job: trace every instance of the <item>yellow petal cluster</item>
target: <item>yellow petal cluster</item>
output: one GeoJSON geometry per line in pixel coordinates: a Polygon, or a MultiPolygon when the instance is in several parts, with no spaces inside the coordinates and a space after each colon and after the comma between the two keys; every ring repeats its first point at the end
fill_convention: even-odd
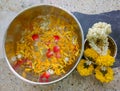
{"type": "Polygon", "coordinates": [[[91,48],[87,48],[84,52],[84,56],[90,58],[92,58],[93,60],[97,60],[96,59],[99,55],[95,50],[91,48]]]}
{"type": "Polygon", "coordinates": [[[93,72],[94,71],[96,79],[100,80],[99,81],[107,83],[113,80],[113,71],[111,67],[109,66],[112,66],[115,61],[115,58],[111,56],[110,57],[111,52],[108,48],[107,53],[106,55],[99,55],[96,51],[91,48],[87,48],[84,52],[84,55],[87,60],[83,59],[80,61],[77,67],[77,70],[81,76],[87,76],[92,74],[93,72]],[[90,64],[88,63],[87,65],[88,59],[91,63],[90,64]],[[106,67],[104,68],[101,67],[106,67]]]}
{"type": "Polygon", "coordinates": [[[112,66],[115,61],[114,57],[113,57],[109,55],[105,55],[103,56],[99,56],[96,61],[96,64],[99,65],[108,66],[112,66]]]}
{"type": "Polygon", "coordinates": [[[113,72],[112,68],[108,67],[106,71],[107,71],[106,74],[103,74],[101,71],[101,67],[99,65],[95,70],[95,75],[96,79],[97,79],[103,83],[107,83],[113,80],[113,72]]]}
{"type": "Polygon", "coordinates": [[[82,59],[82,61],[81,59],[77,67],[77,70],[81,76],[87,76],[92,74],[94,69],[93,65],[91,64],[92,65],[88,65],[88,67],[84,67],[86,66],[84,65],[86,61],[87,60],[82,59]]]}

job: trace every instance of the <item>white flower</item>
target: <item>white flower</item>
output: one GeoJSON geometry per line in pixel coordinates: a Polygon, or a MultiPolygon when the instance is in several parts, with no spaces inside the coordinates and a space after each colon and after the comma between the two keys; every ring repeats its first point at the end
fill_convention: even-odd
{"type": "Polygon", "coordinates": [[[54,75],[54,71],[51,69],[50,68],[47,72],[52,75],[53,73],[54,75]]]}
{"type": "Polygon", "coordinates": [[[70,61],[69,60],[68,56],[67,58],[66,56],[64,60],[66,61],[64,62],[66,62],[70,61]]]}
{"type": "Polygon", "coordinates": [[[19,54],[17,56],[18,59],[22,58],[22,56],[23,55],[19,54]]]}
{"type": "Polygon", "coordinates": [[[111,27],[111,25],[104,22],[100,22],[96,23],[91,27],[96,28],[104,29],[105,34],[107,34],[107,35],[111,33],[112,32],[111,27]]]}
{"type": "Polygon", "coordinates": [[[110,34],[112,32],[111,27],[111,25],[103,22],[98,22],[100,23],[95,23],[92,27],[91,29],[90,27],[87,35],[87,40],[89,41],[89,45],[97,52],[102,55],[105,55],[107,52],[109,43],[108,40],[108,34],[110,34]]]}

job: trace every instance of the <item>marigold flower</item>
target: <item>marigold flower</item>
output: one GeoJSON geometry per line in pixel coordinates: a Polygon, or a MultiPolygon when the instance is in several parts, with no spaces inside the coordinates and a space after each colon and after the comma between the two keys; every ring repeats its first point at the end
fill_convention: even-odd
{"type": "Polygon", "coordinates": [[[107,68],[107,69],[103,71],[102,69],[101,71],[101,66],[98,66],[95,70],[95,75],[96,79],[97,79],[103,83],[105,83],[103,82],[107,83],[113,80],[113,73],[114,75],[112,68],[108,67],[107,68]]]}
{"type": "Polygon", "coordinates": [[[99,65],[108,66],[112,66],[115,61],[114,57],[113,57],[109,55],[104,55],[106,56],[99,56],[96,60],[96,64],[99,65]]]}
{"type": "Polygon", "coordinates": [[[87,48],[84,52],[84,56],[88,58],[91,58],[93,62],[94,61],[95,61],[99,55],[96,51],[91,48],[87,48]]]}
{"type": "Polygon", "coordinates": [[[81,76],[86,76],[91,75],[94,69],[93,65],[92,64],[88,65],[86,64],[86,60],[82,59],[79,63],[77,67],[77,70],[81,76]]]}

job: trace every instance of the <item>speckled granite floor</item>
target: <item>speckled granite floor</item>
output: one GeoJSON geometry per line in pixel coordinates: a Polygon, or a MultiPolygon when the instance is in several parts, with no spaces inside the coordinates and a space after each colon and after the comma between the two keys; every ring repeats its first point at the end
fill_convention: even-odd
{"type": "Polygon", "coordinates": [[[3,57],[2,52],[2,47],[3,35],[11,19],[21,10],[32,5],[37,4],[49,4],[58,5],[69,10],[70,11],[75,11],[85,13],[93,14],[97,13],[106,12],[114,10],[120,10],[120,0],[0,0],[0,37],[1,35],[0,42],[0,82],[0,91],[120,91],[120,68],[116,68],[114,69],[115,73],[115,78],[111,83],[107,84],[102,84],[95,79],[94,76],[86,77],[81,77],[75,70],[67,77],[63,80],[54,84],[49,85],[45,86],[36,85],[32,85],[28,83],[24,82],[15,76],[9,69],[6,62],[3,57]]]}

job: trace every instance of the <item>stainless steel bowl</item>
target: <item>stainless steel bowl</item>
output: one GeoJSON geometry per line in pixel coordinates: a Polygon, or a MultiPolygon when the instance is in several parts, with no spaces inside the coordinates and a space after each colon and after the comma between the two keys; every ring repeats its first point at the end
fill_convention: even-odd
{"type": "Polygon", "coordinates": [[[84,37],[82,29],[80,24],[74,15],[72,14],[68,11],[59,7],[50,5],[35,5],[37,6],[33,6],[24,10],[17,15],[11,22],[8,28],[4,37],[4,55],[9,67],[14,74],[18,77],[24,81],[29,82],[27,83],[38,84],[49,84],[54,83],[61,80],[70,74],[76,67],[78,63],[82,56],[84,47],[84,37]],[[68,21],[71,25],[75,25],[76,30],[76,34],[77,33],[79,38],[80,50],[81,50],[79,55],[77,59],[76,59],[74,64],[72,64],[69,68],[68,66],[68,70],[67,73],[63,75],[51,80],[52,81],[46,82],[35,82],[22,77],[21,75],[20,75],[12,68],[11,63],[12,63],[10,59],[11,57],[11,55],[15,54],[16,42],[17,41],[19,40],[23,31],[24,31],[23,26],[28,23],[31,19],[39,15],[49,15],[47,14],[51,15],[52,14],[57,16],[59,17],[57,18],[62,17],[68,21]],[[9,47],[9,49],[8,51],[6,47],[9,47]]]}

